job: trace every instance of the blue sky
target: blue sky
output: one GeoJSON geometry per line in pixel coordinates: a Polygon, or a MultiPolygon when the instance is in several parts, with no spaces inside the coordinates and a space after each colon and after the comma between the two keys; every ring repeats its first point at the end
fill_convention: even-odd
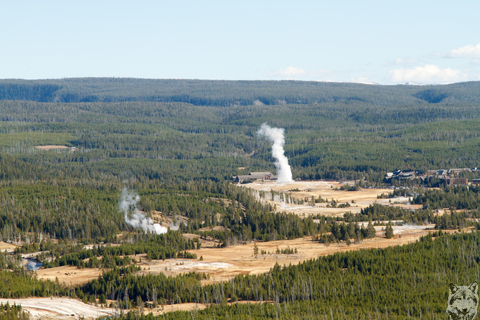
{"type": "Polygon", "coordinates": [[[425,83],[446,83],[480,80],[480,1],[337,1],[248,1],[159,1],[84,1],[14,1],[0,0],[0,78],[44,79],[74,77],[114,77],[248,80],[279,80],[284,79],[391,84],[410,82],[425,83]]]}

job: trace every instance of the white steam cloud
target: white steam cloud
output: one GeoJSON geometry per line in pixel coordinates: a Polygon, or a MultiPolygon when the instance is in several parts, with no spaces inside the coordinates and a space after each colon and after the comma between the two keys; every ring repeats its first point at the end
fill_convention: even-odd
{"type": "Polygon", "coordinates": [[[284,155],[284,151],[283,147],[285,143],[284,134],[284,128],[273,128],[265,123],[263,123],[257,133],[259,138],[264,137],[272,143],[272,156],[276,159],[275,166],[277,170],[278,179],[277,182],[288,182],[293,181],[291,169],[288,163],[288,158],[284,155]]]}
{"type": "Polygon", "coordinates": [[[167,233],[168,229],[164,227],[157,223],[153,223],[152,219],[147,217],[137,209],[137,204],[140,199],[139,195],[134,192],[130,192],[125,187],[122,192],[121,199],[119,206],[124,215],[126,223],[130,225],[135,228],[142,228],[145,232],[149,232],[158,234],[162,234],[167,233]]]}

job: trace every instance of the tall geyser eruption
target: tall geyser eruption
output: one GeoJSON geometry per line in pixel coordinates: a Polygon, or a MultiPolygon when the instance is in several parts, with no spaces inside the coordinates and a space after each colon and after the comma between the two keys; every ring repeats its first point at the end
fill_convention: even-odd
{"type": "Polygon", "coordinates": [[[257,133],[259,138],[264,137],[272,143],[272,156],[276,159],[275,166],[277,170],[277,174],[278,178],[277,182],[288,182],[293,181],[291,169],[288,163],[288,158],[284,155],[284,151],[283,147],[285,143],[284,134],[284,128],[273,128],[265,123],[263,123],[257,133]]]}
{"type": "Polygon", "coordinates": [[[125,187],[122,192],[121,199],[119,205],[120,211],[124,213],[125,222],[135,228],[142,228],[145,232],[149,232],[158,234],[162,234],[167,233],[168,229],[164,227],[157,223],[153,223],[153,220],[138,210],[137,205],[140,199],[139,195],[137,193],[129,191],[125,187]]]}

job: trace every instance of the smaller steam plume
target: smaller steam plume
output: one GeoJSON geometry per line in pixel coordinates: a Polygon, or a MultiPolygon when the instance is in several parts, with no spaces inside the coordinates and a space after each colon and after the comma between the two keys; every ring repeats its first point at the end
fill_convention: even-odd
{"type": "Polygon", "coordinates": [[[31,271],[35,271],[39,269],[39,268],[43,266],[43,264],[37,260],[28,258],[27,257],[26,261],[28,261],[25,265],[25,267],[29,269],[31,271]]]}
{"type": "Polygon", "coordinates": [[[120,207],[120,211],[124,213],[125,222],[135,228],[142,228],[145,232],[149,232],[158,234],[162,234],[167,233],[168,229],[164,227],[157,223],[153,223],[152,219],[147,217],[137,209],[137,204],[140,199],[139,195],[134,192],[130,192],[125,187],[122,192],[121,199],[119,206],[120,207]]]}
{"type": "Polygon", "coordinates": [[[284,151],[283,147],[285,143],[284,134],[284,128],[273,128],[265,123],[263,123],[260,128],[257,132],[258,138],[264,137],[272,143],[272,156],[276,159],[275,166],[277,170],[278,179],[277,182],[288,182],[293,181],[291,169],[288,163],[288,158],[284,155],[284,151]]]}

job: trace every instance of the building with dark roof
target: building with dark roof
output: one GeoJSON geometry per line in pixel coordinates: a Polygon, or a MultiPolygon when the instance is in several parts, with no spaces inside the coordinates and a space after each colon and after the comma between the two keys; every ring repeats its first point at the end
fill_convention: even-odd
{"type": "Polygon", "coordinates": [[[273,180],[277,180],[277,176],[272,174],[271,172],[251,172],[247,175],[242,175],[234,176],[233,179],[234,182],[238,182],[240,183],[244,181],[253,180],[251,181],[259,180],[268,181],[273,180]]]}

